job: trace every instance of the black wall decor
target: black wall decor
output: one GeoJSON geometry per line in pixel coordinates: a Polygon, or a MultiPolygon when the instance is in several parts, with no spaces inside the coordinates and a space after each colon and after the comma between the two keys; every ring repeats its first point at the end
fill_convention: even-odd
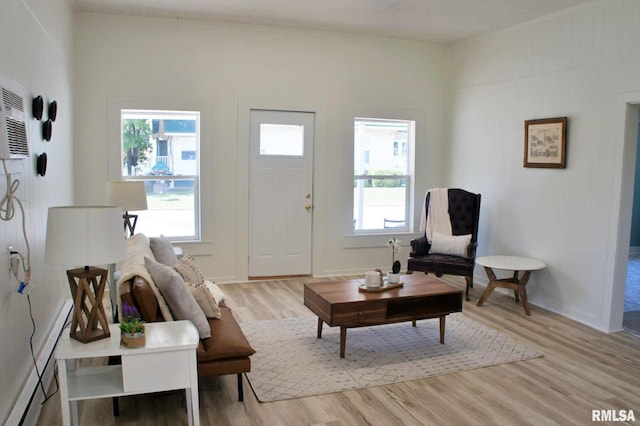
{"type": "Polygon", "coordinates": [[[57,101],[53,100],[54,101],[50,101],[48,108],[48,119],[52,121],[52,122],[56,120],[57,112],[57,101]]]}
{"type": "Polygon", "coordinates": [[[42,136],[45,141],[49,141],[51,140],[52,132],[52,123],[49,119],[43,122],[42,123],[42,136]]]}
{"type": "Polygon", "coordinates": [[[38,96],[34,97],[32,101],[32,114],[35,119],[40,120],[41,120],[43,114],[43,110],[44,104],[42,96],[38,95],[38,96]]]}
{"type": "Polygon", "coordinates": [[[37,157],[37,162],[36,166],[37,174],[41,176],[45,176],[47,167],[47,153],[43,153],[37,157]]]}

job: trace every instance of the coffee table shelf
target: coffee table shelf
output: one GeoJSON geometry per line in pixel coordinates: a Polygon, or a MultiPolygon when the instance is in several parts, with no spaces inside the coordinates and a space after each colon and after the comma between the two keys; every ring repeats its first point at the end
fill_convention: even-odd
{"type": "Polygon", "coordinates": [[[396,319],[406,318],[406,321],[411,321],[415,319],[424,319],[417,317],[432,318],[435,316],[445,315],[452,312],[458,312],[462,310],[462,300],[456,293],[433,296],[421,297],[405,300],[389,301],[387,305],[387,319],[398,318],[396,319]]]}

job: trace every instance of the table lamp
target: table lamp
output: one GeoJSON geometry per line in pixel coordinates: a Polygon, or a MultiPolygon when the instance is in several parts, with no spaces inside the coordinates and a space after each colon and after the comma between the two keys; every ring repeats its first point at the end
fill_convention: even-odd
{"type": "Polygon", "coordinates": [[[49,208],[48,213],[45,250],[45,260],[47,264],[69,266],[86,265],[80,268],[67,270],[67,276],[74,304],[70,335],[73,339],[86,343],[105,338],[110,336],[108,323],[102,301],[107,281],[108,270],[90,265],[102,265],[123,261],[127,256],[125,237],[115,230],[121,227],[121,206],[68,206],[49,208]]]}
{"type": "Polygon", "coordinates": [[[122,217],[124,221],[124,232],[127,237],[133,236],[135,231],[135,227],[137,223],[138,215],[128,213],[131,211],[147,210],[147,201],[144,181],[109,181],[107,184],[107,198],[106,205],[121,206],[123,212],[122,217]]]}

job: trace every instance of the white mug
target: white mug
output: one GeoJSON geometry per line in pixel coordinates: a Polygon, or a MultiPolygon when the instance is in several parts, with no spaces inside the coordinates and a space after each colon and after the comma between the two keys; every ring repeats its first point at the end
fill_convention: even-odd
{"type": "Polygon", "coordinates": [[[390,284],[394,284],[398,283],[400,278],[400,274],[389,272],[387,274],[388,283],[390,284]]]}
{"type": "Polygon", "coordinates": [[[368,271],[365,275],[365,285],[368,287],[380,287],[381,283],[381,276],[379,272],[375,271],[368,271]]]}

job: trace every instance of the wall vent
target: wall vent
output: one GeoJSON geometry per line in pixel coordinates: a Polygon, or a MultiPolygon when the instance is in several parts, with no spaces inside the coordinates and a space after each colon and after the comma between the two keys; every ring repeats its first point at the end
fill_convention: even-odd
{"type": "Polygon", "coordinates": [[[29,157],[29,151],[27,135],[27,115],[25,112],[24,89],[20,84],[0,77],[0,89],[1,93],[0,106],[0,159],[23,159],[29,157]]]}

